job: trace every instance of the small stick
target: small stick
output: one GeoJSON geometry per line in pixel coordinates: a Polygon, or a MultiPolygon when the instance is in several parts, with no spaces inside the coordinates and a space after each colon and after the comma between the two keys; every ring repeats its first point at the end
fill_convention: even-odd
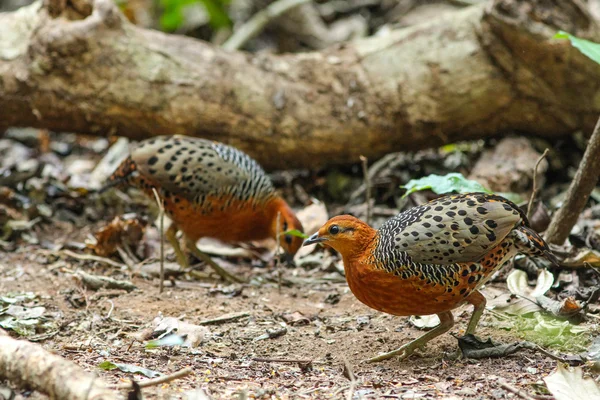
{"type": "MultiPolygon", "coordinates": [[[[188,375],[193,372],[192,367],[187,367],[183,369],[175,372],[171,374],[148,380],[139,382],[135,382],[140,386],[138,387],[142,388],[159,385],[160,384],[169,382],[183,377],[188,375]]],[[[130,389],[132,385],[129,383],[124,383],[126,384],[121,384],[116,387],[119,389],[130,389]]]]}
{"type": "Polygon", "coordinates": [[[263,30],[268,23],[294,8],[298,6],[311,1],[312,0],[278,0],[255,14],[237,30],[232,35],[222,46],[223,49],[228,50],[239,50],[244,44],[257,35],[263,30]]]}
{"type": "MultiPolygon", "coordinates": [[[[88,274],[80,270],[79,270],[74,273],[81,279],[82,284],[86,287],[93,290],[99,290],[100,288],[113,289],[120,289],[125,290],[129,292],[134,290],[138,288],[129,281],[116,280],[110,277],[94,275],[88,274]]],[[[86,302],[87,304],[87,297],[86,302]]]]}
{"type": "Polygon", "coordinates": [[[366,189],[366,195],[367,211],[366,220],[367,224],[371,224],[372,211],[371,206],[371,202],[372,192],[370,178],[368,172],[368,159],[361,155],[360,157],[364,178],[366,189]]]}
{"type": "Polygon", "coordinates": [[[110,319],[111,316],[114,309],[114,303],[109,299],[104,299],[101,303],[104,301],[106,301],[111,304],[109,305],[111,306],[109,311],[105,319],[110,319]]]}
{"type": "Polygon", "coordinates": [[[533,204],[538,190],[537,185],[537,172],[539,165],[543,159],[547,156],[549,150],[547,147],[541,156],[540,156],[535,165],[533,172],[533,188],[531,196],[529,202],[527,210],[527,218],[530,220],[533,209],[533,204]]]}
{"type": "Polygon", "coordinates": [[[587,147],[574,178],[567,191],[566,197],[561,207],[554,214],[545,234],[545,238],[548,243],[562,245],[568,237],[573,227],[576,223],[600,177],[600,119],[599,119],[589,140],[587,147]]]}
{"type": "Polygon", "coordinates": [[[137,264],[127,253],[122,246],[117,246],[116,249],[119,255],[123,261],[124,261],[127,266],[132,266],[137,264]]]}
{"type": "Polygon", "coordinates": [[[499,385],[504,389],[515,394],[516,395],[526,400],[534,400],[534,398],[530,397],[528,394],[521,390],[508,384],[507,382],[503,380],[499,380],[499,385]]]}
{"type": "Polygon", "coordinates": [[[163,293],[164,283],[164,205],[160,198],[156,189],[152,188],[155,198],[160,210],[160,239],[161,237],[160,244],[160,272],[159,293],[163,293]]]}
{"type": "Polygon", "coordinates": [[[280,244],[280,223],[281,213],[279,212],[277,213],[276,226],[276,266],[278,277],[278,290],[281,295],[282,280],[281,263],[281,257],[280,253],[281,249],[280,244]]]}
{"type": "Polygon", "coordinates": [[[88,254],[80,254],[73,252],[69,250],[61,250],[62,254],[66,255],[73,258],[86,261],[94,261],[104,263],[118,268],[125,269],[130,268],[126,265],[107,258],[88,254]]]}
{"type": "Polygon", "coordinates": [[[215,325],[230,322],[236,321],[243,318],[250,316],[251,315],[247,312],[244,312],[236,314],[223,316],[212,319],[204,320],[199,322],[198,325],[215,325]]]}
{"type": "Polygon", "coordinates": [[[345,357],[343,357],[344,365],[344,374],[350,381],[350,385],[348,393],[346,397],[347,400],[352,400],[355,391],[356,385],[356,379],[350,365],[345,357]]]}

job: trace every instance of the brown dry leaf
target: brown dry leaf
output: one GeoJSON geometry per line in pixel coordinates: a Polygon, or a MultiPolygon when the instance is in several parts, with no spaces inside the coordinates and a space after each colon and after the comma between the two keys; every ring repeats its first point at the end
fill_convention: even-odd
{"type": "Polygon", "coordinates": [[[310,324],[310,319],[300,312],[298,311],[294,311],[296,312],[283,314],[282,317],[286,323],[293,326],[296,325],[306,325],[310,324]]]}
{"type": "Polygon", "coordinates": [[[571,368],[563,367],[560,363],[555,372],[544,378],[543,378],[551,394],[558,400],[600,400],[600,389],[593,379],[588,377],[584,379],[582,367],[571,368]]]}
{"type": "Polygon", "coordinates": [[[139,219],[134,215],[125,215],[121,217],[116,217],[106,226],[97,231],[94,235],[97,242],[93,244],[89,243],[86,245],[93,250],[98,256],[108,257],[117,251],[117,247],[127,244],[135,248],[139,243],[143,237],[147,223],[139,219]]]}
{"type": "Polygon", "coordinates": [[[540,296],[536,298],[537,303],[545,310],[553,314],[554,316],[562,318],[569,318],[582,311],[582,307],[578,301],[571,297],[566,298],[561,301],[554,300],[549,298],[545,296],[540,296]]]}
{"type": "Polygon", "coordinates": [[[574,268],[579,267],[584,267],[587,263],[593,267],[600,267],[600,252],[587,248],[582,248],[578,249],[575,255],[568,257],[561,262],[562,265],[574,268]]]}

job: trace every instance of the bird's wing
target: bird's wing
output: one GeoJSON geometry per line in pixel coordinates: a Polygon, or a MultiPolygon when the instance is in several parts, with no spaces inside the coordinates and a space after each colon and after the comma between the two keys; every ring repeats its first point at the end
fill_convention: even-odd
{"type": "Polygon", "coordinates": [[[209,194],[242,184],[257,174],[263,176],[264,172],[256,162],[248,156],[237,149],[207,140],[176,135],[158,137],[141,142],[136,149],[132,151],[131,156],[139,172],[146,176],[162,188],[171,192],[185,197],[191,200],[196,196],[209,194]]]}
{"type": "Polygon", "coordinates": [[[380,229],[382,237],[387,237],[393,239],[393,253],[398,254],[403,252],[409,255],[413,262],[431,264],[450,264],[464,262],[477,261],[504,239],[514,227],[526,221],[526,218],[515,204],[499,196],[478,193],[465,195],[447,196],[408,210],[389,220],[380,229]]]}

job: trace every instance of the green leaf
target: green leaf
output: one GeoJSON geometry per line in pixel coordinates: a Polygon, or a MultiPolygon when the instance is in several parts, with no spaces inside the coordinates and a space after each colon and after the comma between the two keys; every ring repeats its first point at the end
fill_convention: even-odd
{"type": "Polygon", "coordinates": [[[581,39],[568,33],[563,31],[559,31],[554,37],[560,39],[567,39],[571,42],[572,46],[576,48],[583,54],[594,61],[600,64],[600,44],[596,43],[583,39],[581,39]]]}
{"type": "Polygon", "coordinates": [[[134,365],[128,364],[115,363],[108,361],[104,361],[98,365],[99,368],[108,371],[113,370],[118,368],[120,370],[124,372],[141,374],[149,378],[153,378],[158,377],[163,375],[162,373],[134,365]]]}
{"type": "Polygon", "coordinates": [[[117,365],[109,361],[102,361],[98,366],[100,369],[108,371],[119,368],[117,366],[117,365]]]}
{"type": "Polygon", "coordinates": [[[280,234],[283,236],[286,235],[289,235],[305,239],[308,238],[308,235],[296,229],[291,229],[293,230],[288,230],[280,234]]]}
{"type": "Polygon", "coordinates": [[[149,341],[145,346],[146,349],[152,349],[160,347],[171,346],[179,346],[184,344],[185,340],[181,335],[171,334],[156,340],[149,341]]]}
{"type": "Polygon", "coordinates": [[[453,192],[463,193],[472,192],[478,192],[493,193],[475,181],[466,179],[461,173],[451,173],[443,176],[433,174],[419,179],[410,180],[407,184],[401,187],[406,189],[407,191],[403,196],[403,198],[415,192],[429,189],[437,194],[441,194],[453,192]]]}

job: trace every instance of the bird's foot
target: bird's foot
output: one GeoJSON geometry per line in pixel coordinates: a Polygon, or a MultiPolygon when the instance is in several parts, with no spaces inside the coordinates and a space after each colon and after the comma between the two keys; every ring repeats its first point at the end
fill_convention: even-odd
{"type": "Polygon", "coordinates": [[[372,358],[368,359],[363,362],[368,363],[373,363],[386,360],[394,357],[399,355],[399,360],[402,360],[412,355],[417,348],[424,348],[425,344],[420,343],[414,340],[397,349],[390,352],[384,353],[372,358]]]}
{"type": "Polygon", "coordinates": [[[216,263],[211,257],[204,253],[197,247],[195,243],[188,241],[188,247],[191,252],[197,257],[201,260],[208,264],[218,275],[228,282],[233,283],[246,283],[245,280],[232,274],[228,272],[216,263]]]}
{"type": "Polygon", "coordinates": [[[222,278],[228,282],[233,283],[246,283],[246,281],[242,278],[236,276],[228,272],[217,264],[217,263],[211,260],[212,261],[208,263],[215,272],[222,278]]]}

